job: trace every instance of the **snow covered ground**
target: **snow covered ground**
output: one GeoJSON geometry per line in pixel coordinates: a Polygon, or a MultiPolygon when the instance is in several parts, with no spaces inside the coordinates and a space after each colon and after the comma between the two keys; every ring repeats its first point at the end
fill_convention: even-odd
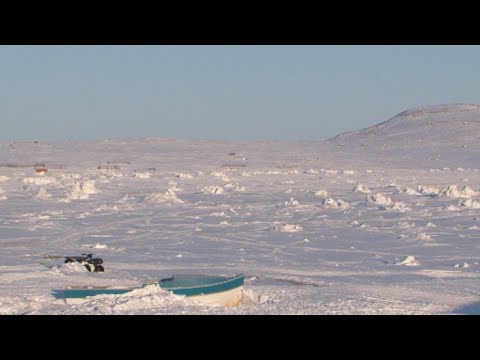
{"type": "Polygon", "coordinates": [[[444,105],[407,111],[376,127],[341,135],[324,142],[276,142],[230,143],[152,138],[60,143],[0,143],[0,314],[480,314],[480,107],[473,105],[444,105]],[[246,274],[245,299],[240,306],[233,308],[202,305],[151,286],[122,295],[101,295],[81,305],[68,305],[52,297],[52,290],[72,286],[134,287],[145,281],[189,273],[234,275],[246,274]],[[104,259],[105,273],[91,273],[77,264],[63,264],[63,256],[91,253],[104,259]],[[42,175],[35,172],[35,163],[44,163],[49,171],[42,175]]]}

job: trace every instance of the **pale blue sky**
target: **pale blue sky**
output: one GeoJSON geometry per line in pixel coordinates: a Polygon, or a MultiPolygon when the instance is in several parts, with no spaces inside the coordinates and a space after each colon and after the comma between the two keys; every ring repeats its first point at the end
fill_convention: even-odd
{"type": "Polygon", "coordinates": [[[480,103],[480,46],[0,46],[0,143],[18,140],[56,141],[157,136],[184,139],[205,139],[235,141],[264,140],[315,140],[327,138],[342,132],[364,128],[381,122],[411,107],[452,102],[480,103]]]}

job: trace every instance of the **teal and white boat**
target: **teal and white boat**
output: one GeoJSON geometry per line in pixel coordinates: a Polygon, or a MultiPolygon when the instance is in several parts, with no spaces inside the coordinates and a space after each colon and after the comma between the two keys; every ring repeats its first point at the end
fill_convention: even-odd
{"type": "MultiPolygon", "coordinates": [[[[203,303],[210,304],[221,304],[227,306],[236,306],[241,302],[243,294],[244,278],[243,274],[231,277],[204,275],[175,275],[171,277],[163,279],[152,284],[157,284],[163,289],[169,291],[175,295],[186,296],[203,303]]],[[[53,295],[57,298],[62,298],[68,303],[81,303],[96,295],[116,295],[123,294],[150,284],[151,286],[152,282],[135,288],[117,289],[95,287],[91,288],[72,288],[60,290],[54,290],[53,295]]]]}

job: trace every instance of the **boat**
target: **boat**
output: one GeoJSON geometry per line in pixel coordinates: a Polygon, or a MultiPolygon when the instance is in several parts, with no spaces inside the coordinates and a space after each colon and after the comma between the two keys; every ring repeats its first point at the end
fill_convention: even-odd
{"type": "Polygon", "coordinates": [[[161,288],[170,292],[175,295],[184,296],[205,304],[219,304],[230,307],[238,305],[241,301],[243,296],[244,276],[238,275],[230,277],[213,275],[175,275],[169,278],[165,278],[158,281],[146,283],[139,287],[122,289],[114,289],[106,287],[93,287],[71,288],[59,290],[53,290],[53,295],[57,298],[64,299],[66,303],[75,304],[90,300],[91,297],[99,295],[120,295],[145,286],[155,284],[161,288]]]}
{"type": "Polygon", "coordinates": [[[171,292],[176,295],[184,295],[202,303],[211,304],[221,304],[227,306],[236,306],[241,302],[243,294],[244,278],[243,274],[232,277],[196,275],[177,275],[170,278],[160,280],[159,284],[161,288],[171,292]]]}

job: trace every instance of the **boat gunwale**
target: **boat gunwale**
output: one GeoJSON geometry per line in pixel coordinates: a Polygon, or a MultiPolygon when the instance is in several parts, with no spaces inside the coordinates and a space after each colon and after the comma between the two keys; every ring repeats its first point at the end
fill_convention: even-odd
{"type": "MultiPolygon", "coordinates": [[[[192,289],[196,289],[205,288],[213,286],[225,284],[229,282],[232,282],[241,278],[244,278],[244,275],[238,275],[233,277],[232,277],[220,282],[213,282],[209,284],[198,286],[189,286],[167,287],[169,288],[160,286],[162,282],[161,279],[158,283],[160,287],[161,288],[170,291],[177,290],[192,289]]],[[[174,275],[171,279],[169,278],[164,282],[172,281],[176,280],[175,279],[174,275]]],[[[189,275],[185,275],[186,278],[189,275]]],[[[241,286],[243,285],[238,285],[241,286]]]]}

